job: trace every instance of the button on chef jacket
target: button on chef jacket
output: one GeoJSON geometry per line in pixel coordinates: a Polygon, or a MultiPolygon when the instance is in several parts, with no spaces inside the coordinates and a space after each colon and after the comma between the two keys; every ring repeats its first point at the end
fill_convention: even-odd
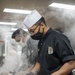
{"type": "MultiPolygon", "coordinates": [[[[75,60],[75,57],[74,52],[71,46],[70,42],[67,37],[63,34],[57,31],[53,30],[50,28],[42,39],[39,41],[38,46],[39,52],[38,50],[38,55],[37,62],[39,62],[41,66],[40,73],[40,75],[49,75],[59,70],[63,65],[64,64],[69,61],[75,60]]],[[[73,75],[72,72],[67,75],[73,75]]]]}

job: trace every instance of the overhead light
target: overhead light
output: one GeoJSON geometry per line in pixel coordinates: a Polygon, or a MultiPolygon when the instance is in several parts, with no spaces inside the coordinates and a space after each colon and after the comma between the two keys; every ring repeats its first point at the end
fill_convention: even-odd
{"type": "Polygon", "coordinates": [[[58,3],[53,3],[48,6],[53,7],[61,8],[74,10],[75,9],[75,5],[71,5],[58,3]]]}
{"type": "MultiPolygon", "coordinates": [[[[19,28],[12,28],[11,31],[14,31],[18,29],[19,28]]],[[[24,31],[28,31],[28,29],[23,29],[24,31]]]]}
{"type": "Polygon", "coordinates": [[[17,23],[5,22],[0,22],[0,25],[17,25],[17,23]]]}
{"type": "Polygon", "coordinates": [[[30,14],[32,12],[28,10],[24,10],[14,9],[6,8],[2,11],[4,12],[13,13],[25,14],[30,14]]]}

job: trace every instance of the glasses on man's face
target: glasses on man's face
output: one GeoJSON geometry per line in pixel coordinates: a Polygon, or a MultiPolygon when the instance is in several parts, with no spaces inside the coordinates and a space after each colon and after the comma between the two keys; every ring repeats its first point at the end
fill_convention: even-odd
{"type": "Polygon", "coordinates": [[[36,28],[32,29],[29,30],[30,33],[34,33],[34,32],[37,28],[39,25],[37,25],[36,28]]]}

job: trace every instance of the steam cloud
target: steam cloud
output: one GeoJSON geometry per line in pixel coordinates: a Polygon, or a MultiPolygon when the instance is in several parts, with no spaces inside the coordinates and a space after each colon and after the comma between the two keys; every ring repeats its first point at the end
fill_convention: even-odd
{"type": "Polygon", "coordinates": [[[0,75],[2,74],[5,75],[7,74],[8,75],[12,74],[15,75],[13,74],[18,75],[24,75],[29,72],[30,72],[30,71],[34,65],[36,57],[37,57],[38,52],[37,45],[38,41],[33,40],[30,38],[27,43],[27,44],[22,50],[22,55],[21,56],[14,52],[16,51],[12,50],[11,51],[6,57],[5,55],[5,58],[3,60],[3,64],[0,68],[0,75]]]}

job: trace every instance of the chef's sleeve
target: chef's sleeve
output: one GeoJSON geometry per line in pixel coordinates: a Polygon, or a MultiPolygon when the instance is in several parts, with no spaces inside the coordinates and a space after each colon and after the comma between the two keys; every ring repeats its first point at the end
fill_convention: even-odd
{"type": "Polygon", "coordinates": [[[64,63],[68,61],[70,61],[75,60],[75,55],[70,43],[70,42],[67,37],[61,37],[63,38],[58,38],[55,44],[56,52],[56,53],[61,61],[64,63]]]}

